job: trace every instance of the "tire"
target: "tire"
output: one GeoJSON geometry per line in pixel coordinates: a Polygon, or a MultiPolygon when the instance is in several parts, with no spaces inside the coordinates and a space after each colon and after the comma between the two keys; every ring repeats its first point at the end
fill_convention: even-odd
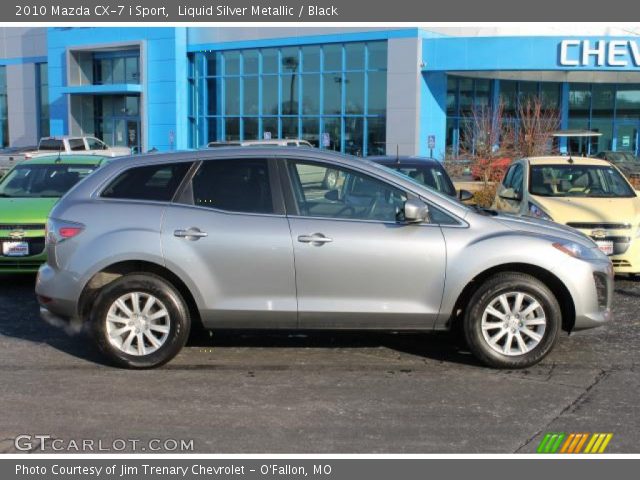
{"type": "Polygon", "coordinates": [[[486,365],[497,368],[510,369],[524,368],[538,363],[551,351],[556,342],[562,323],[561,309],[556,298],[547,286],[535,277],[525,274],[509,272],[497,274],[489,278],[475,291],[465,311],[463,327],[466,342],[473,355],[486,365]],[[504,307],[503,299],[506,299],[508,310],[504,307]],[[519,296],[520,308],[516,310],[519,296]],[[526,312],[529,307],[532,311],[526,312]]]}
{"type": "Polygon", "coordinates": [[[161,277],[147,273],[131,273],[123,276],[104,287],[97,297],[90,314],[90,331],[100,350],[114,364],[121,367],[136,369],[146,369],[161,366],[176,356],[185,344],[189,334],[191,321],[188,308],[180,293],[169,283],[161,277]],[[135,300],[138,306],[136,317],[135,300]]]}
{"type": "Polygon", "coordinates": [[[329,190],[333,190],[337,187],[339,175],[337,170],[327,170],[325,176],[322,187],[329,190]]]}

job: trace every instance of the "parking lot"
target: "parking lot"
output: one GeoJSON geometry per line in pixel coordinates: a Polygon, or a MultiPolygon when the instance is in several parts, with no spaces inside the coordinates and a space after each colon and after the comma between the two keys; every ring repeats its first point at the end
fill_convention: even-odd
{"type": "Polygon", "coordinates": [[[0,403],[4,409],[0,426],[0,452],[15,452],[14,439],[17,435],[49,435],[65,442],[93,439],[113,445],[113,439],[162,439],[193,440],[193,451],[207,453],[339,453],[534,452],[544,432],[613,432],[608,453],[637,452],[640,439],[640,318],[640,281],[617,279],[614,305],[615,321],[604,328],[562,337],[552,354],[539,365],[523,371],[500,371],[484,368],[446,335],[349,333],[328,333],[304,335],[271,332],[245,333],[224,332],[196,336],[172,363],[155,371],[127,371],[106,366],[83,336],[72,337],[40,320],[33,292],[34,277],[0,277],[0,403]]]}

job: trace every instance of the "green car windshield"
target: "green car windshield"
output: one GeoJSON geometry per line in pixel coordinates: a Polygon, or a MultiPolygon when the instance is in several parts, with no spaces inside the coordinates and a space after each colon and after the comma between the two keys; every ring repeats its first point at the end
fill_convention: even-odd
{"type": "Polygon", "coordinates": [[[61,197],[77,183],[96,169],[97,165],[71,164],[36,164],[30,165],[26,163],[16,167],[4,177],[0,183],[0,197],[21,198],[52,198],[61,197]]]}
{"type": "Polygon", "coordinates": [[[531,165],[529,192],[534,195],[553,197],[598,197],[602,198],[635,197],[635,192],[615,168],[606,166],[568,164],[570,165],[531,165]]]}

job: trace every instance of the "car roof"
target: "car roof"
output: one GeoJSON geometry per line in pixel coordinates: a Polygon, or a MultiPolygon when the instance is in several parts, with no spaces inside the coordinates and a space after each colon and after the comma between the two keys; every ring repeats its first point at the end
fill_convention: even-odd
{"type": "Polygon", "coordinates": [[[442,166],[441,162],[435,159],[427,157],[411,156],[397,156],[391,155],[385,156],[379,155],[381,156],[369,156],[367,159],[386,166],[392,165],[419,166],[417,165],[428,166],[442,166]]]}
{"type": "Polygon", "coordinates": [[[74,135],[60,135],[58,136],[53,136],[43,137],[39,140],[54,140],[75,139],[81,139],[86,137],[89,138],[95,138],[90,136],[74,135]]]}
{"type": "Polygon", "coordinates": [[[544,157],[531,157],[526,159],[530,165],[555,165],[570,164],[570,163],[582,165],[611,166],[610,162],[602,159],[581,157],[577,156],[546,156],[544,157]],[[568,162],[571,158],[572,162],[568,162]]]}
{"type": "Polygon", "coordinates": [[[102,163],[106,160],[113,157],[109,157],[100,155],[62,155],[52,154],[53,155],[40,156],[23,162],[18,165],[51,165],[55,164],[76,165],[98,165],[102,163]]]}

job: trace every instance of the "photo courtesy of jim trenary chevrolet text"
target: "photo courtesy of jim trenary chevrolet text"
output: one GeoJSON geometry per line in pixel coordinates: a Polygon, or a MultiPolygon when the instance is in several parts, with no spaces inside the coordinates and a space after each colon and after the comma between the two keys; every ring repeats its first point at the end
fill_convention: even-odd
{"type": "Polygon", "coordinates": [[[319,480],[523,477],[627,478],[640,460],[640,16],[629,2],[466,0],[451,2],[313,0],[15,0],[0,7],[0,479],[70,479],[319,480]]]}

